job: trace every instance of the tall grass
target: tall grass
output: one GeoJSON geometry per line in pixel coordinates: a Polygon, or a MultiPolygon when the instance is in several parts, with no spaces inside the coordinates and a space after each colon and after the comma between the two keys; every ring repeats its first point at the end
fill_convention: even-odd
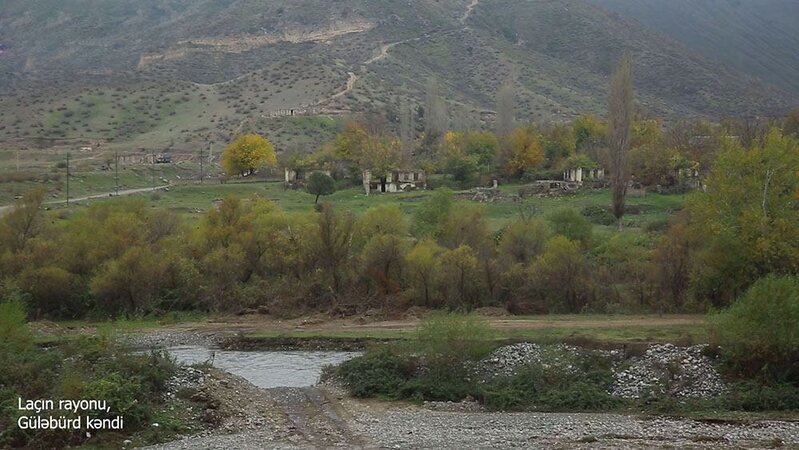
{"type": "Polygon", "coordinates": [[[436,313],[423,320],[412,342],[414,351],[427,359],[434,360],[443,360],[451,363],[479,359],[487,355],[492,349],[492,337],[490,328],[486,320],[473,314],[446,313],[436,313]]]}

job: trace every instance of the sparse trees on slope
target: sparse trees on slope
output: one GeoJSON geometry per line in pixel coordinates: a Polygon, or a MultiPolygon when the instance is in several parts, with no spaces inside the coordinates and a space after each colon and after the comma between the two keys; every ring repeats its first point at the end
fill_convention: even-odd
{"type": "Polygon", "coordinates": [[[513,132],[515,125],[515,89],[513,83],[509,81],[501,86],[497,94],[497,113],[496,132],[499,137],[506,138],[513,132]]]}
{"type": "Polygon", "coordinates": [[[442,137],[449,127],[449,119],[445,100],[441,97],[438,83],[435,79],[430,78],[427,83],[426,89],[425,112],[424,110],[426,140],[428,145],[435,143],[442,137]]]}
{"type": "Polygon", "coordinates": [[[609,114],[611,141],[610,150],[611,187],[613,199],[613,210],[621,228],[629,179],[628,158],[631,142],[631,130],[633,119],[633,69],[631,55],[625,55],[619,65],[611,81],[609,100],[609,114]]]}
{"type": "Polygon", "coordinates": [[[784,134],[799,138],[799,107],[790,113],[783,126],[783,130],[784,134]]]}

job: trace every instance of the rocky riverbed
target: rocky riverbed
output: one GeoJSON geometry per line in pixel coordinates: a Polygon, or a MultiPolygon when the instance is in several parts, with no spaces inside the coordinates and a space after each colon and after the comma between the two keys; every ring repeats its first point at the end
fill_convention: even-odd
{"type": "Polygon", "coordinates": [[[406,449],[429,448],[459,449],[468,448],[575,448],[605,449],[682,448],[799,448],[799,423],[782,421],[720,422],[615,414],[496,413],[459,405],[427,404],[423,406],[353,399],[334,384],[307,388],[258,389],[242,379],[214,369],[194,369],[182,372],[174,386],[176,390],[191,388],[198,418],[206,423],[206,428],[183,439],[149,448],[156,450],[213,449],[256,449],[369,448],[406,449]]]}
{"type": "Polygon", "coordinates": [[[708,355],[706,344],[687,347],[680,347],[670,344],[655,344],[648,348],[642,356],[626,356],[622,350],[596,350],[567,345],[543,346],[532,343],[519,343],[498,348],[487,357],[476,364],[473,369],[479,377],[513,376],[523,367],[532,364],[540,364],[546,367],[556,367],[562,371],[576,370],[572,365],[574,358],[585,357],[589,354],[613,361],[614,383],[610,392],[615,396],[627,399],[669,396],[677,398],[710,398],[724,394],[727,388],[717,370],[715,358],[708,355]]]}
{"type": "MultiPolygon", "coordinates": [[[[746,421],[736,422],[708,421],[625,414],[539,413],[506,413],[488,412],[475,402],[447,403],[431,402],[420,405],[354,399],[334,383],[305,388],[260,389],[243,379],[214,368],[184,368],[169,385],[168,401],[180,402],[195,422],[202,424],[186,438],[150,448],[159,450],[202,449],[398,448],[599,448],[799,448],[799,421],[746,421]]],[[[663,345],[652,347],[640,356],[629,356],[618,350],[598,350],[618,363],[613,390],[616,395],[629,398],[662,387],[662,394],[678,397],[718,395],[724,388],[714,368],[714,360],[700,347],[679,347],[663,345]]],[[[573,346],[540,347],[534,344],[515,344],[498,349],[478,365],[480,369],[502,376],[513,375],[517,369],[529,363],[568,364],[570,354],[587,351],[573,346]]]]}

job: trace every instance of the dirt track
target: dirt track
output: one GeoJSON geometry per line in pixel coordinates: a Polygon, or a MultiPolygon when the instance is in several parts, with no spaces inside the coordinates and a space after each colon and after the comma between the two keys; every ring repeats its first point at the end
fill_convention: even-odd
{"type": "MultiPolygon", "coordinates": [[[[420,319],[393,320],[366,322],[355,319],[311,319],[277,320],[262,316],[237,316],[228,318],[216,319],[203,322],[180,324],[163,328],[178,331],[229,332],[288,331],[318,332],[331,331],[407,331],[414,330],[420,323],[420,319]]],[[[552,318],[545,316],[533,318],[491,317],[486,319],[492,328],[525,330],[530,329],[569,328],[581,329],[604,328],[629,328],[703,325],[704,316],[675,315],[673,316],[628,316],[588,317],[584,319],[577,316],[556,316],[552,318]]]]}
{"type": "Polygon", "coordinates": [[[582,448],[589,449],[700,448],[771,448],[783,446],[794,449],[799,443],[799,423],[783,421],[723,422],[705,422],[686,419],[620,414],[550,413],[507,413],[461,410],[458,404],[444,404],[442,409],[431,404],[422,406],[351,398],[335,385],[300,388],[259,389],[242,379],[218,370],[212,370],[201,397],[212,401],[226,417],[218,428],[176,441],[148,448],[152,450],[184,450],[201,448],[210,450],[278,448],[284,449],[358,448],[367,449],[397,448],[401,449],[432,448],[462,449],[467,448],[582,448]]]}

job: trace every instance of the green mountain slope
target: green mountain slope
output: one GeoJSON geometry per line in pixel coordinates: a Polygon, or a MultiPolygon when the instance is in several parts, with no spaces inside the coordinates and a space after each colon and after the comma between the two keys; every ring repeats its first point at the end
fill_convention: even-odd
{"type": "MultiPolygon", "coordinates": [[[[6,0],[0,9],[0,42],[6,50],[0,56],[0,140],[5,146],[50,145],[46,138],[58,138],[61,143],[92,141],[129,148],[164,148],[187,151],[210,141],[225,142],[238,133],[252,129],[267,133],[283,148],[313,149],[338,129],[344,115],[363,113],[372,119],[395,123],[400,105],[422,106],[428,79],[435,79],[447,100],[453,128],[491,123],[496,91],[505,80],[513,79],[518,91],[518,116],[524,120],[561,120],[586,112],[603,113],[609,73],[624,50],[635,56],[639,104],[645,112],[666,116],[733,116],[778,113],[788,108],[796,97],[709,60],[641,26],[581,0],[146,0],[131,2],[120,0],[6,0]]],[[[419,121],[423,110],[416,108],[419,121]]]]}
{"type": "Polygon", "coordinates": [[[799,2],[787,0],[592,0],[597,4],[639,21],[665,35],[681,42],[709,58],[715,59],[741,71],[750,74],[795,93],[799,93],[799,2]]]}

